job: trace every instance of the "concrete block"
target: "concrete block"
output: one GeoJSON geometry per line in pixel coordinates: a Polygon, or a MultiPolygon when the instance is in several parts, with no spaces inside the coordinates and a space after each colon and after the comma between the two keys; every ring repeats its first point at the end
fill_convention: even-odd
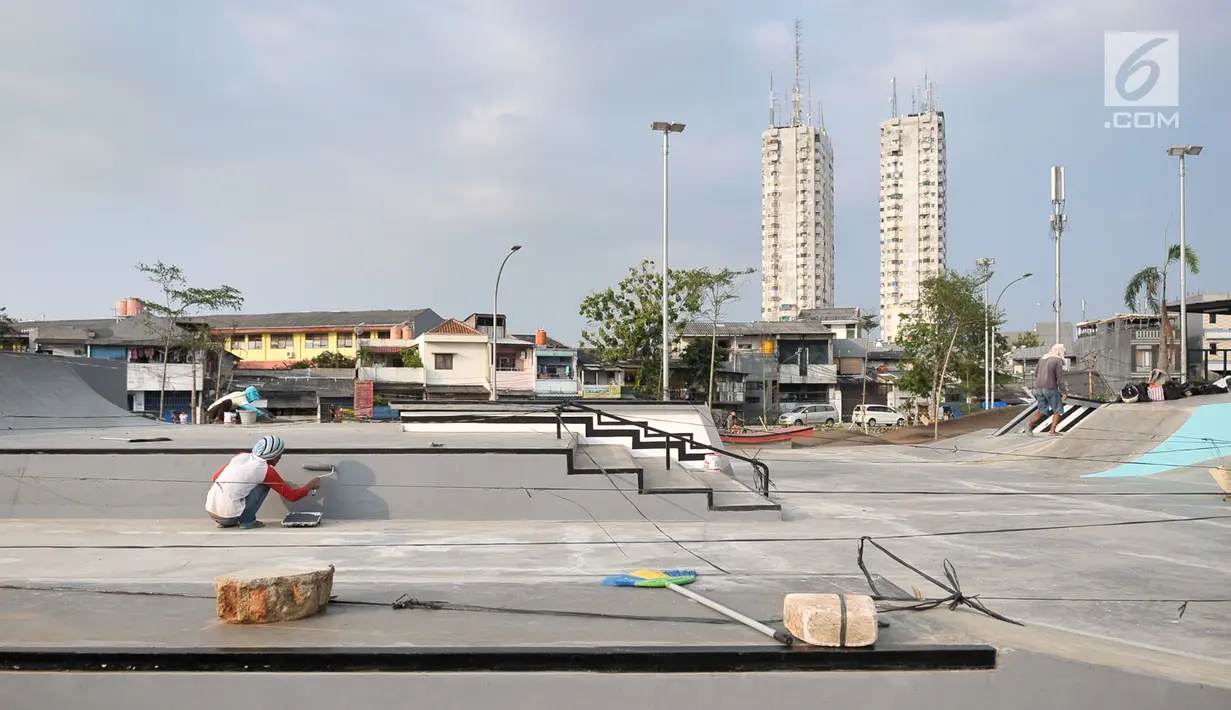
{"type": "Polygon", "coordinates": [[[873,645],[877,638],[877,612],[873,601],[870,596],[843,594],[796,594],[787,594],[784,600],[784,625],[797,639],[809,645],[831,647],[864,647],[873,645]]]}
{"type": "Polygon", "coordinates": [[[215,577],[217,615],[227,623],[242,624],[262,624],[296,620],[314,615],[328,604],[332,591],[334,567],[289,567],[245,570],[215,577]]]}

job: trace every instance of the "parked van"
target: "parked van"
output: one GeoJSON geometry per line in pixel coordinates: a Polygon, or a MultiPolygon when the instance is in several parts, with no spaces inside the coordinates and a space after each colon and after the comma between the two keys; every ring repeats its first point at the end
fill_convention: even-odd
{"type": "Polygon", "coordinates": [[[818,425],[832,426],[840,421],[841,416],[837,408],[830,404],[811,404],[809,405],[801,405],[792,410],[784,412],[779,417],[778,425],[789,426],[818,425]]]}
{"type": "Polygon", "coordinates": [[[856,405],[851,414],[851,424],[863,425],[866,416],[867,427],[879,426],[904,426],[906,422],[905,416],[894,408],[884,405],[856,405]]]}

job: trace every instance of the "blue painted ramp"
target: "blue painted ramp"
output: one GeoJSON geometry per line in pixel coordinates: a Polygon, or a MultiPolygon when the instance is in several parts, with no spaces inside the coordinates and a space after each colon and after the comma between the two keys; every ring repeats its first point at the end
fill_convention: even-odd
{"type": "Polygon", "coordinates": [[[1163,473],[1225,456],[1231,455],[1231,402],[1199,406],[1188,419],[1176,432],[1149,451],[1130,462],[1104,472],[1089,474],[1082,477],[1114,478],[1119,477],[1134,477],[1163,473]]]}

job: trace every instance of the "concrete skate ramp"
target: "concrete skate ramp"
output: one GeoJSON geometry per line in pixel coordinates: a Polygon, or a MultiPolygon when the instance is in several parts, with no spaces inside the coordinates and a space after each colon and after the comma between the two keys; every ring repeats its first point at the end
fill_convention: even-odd
{"type": "Polygon", "coordinates": [[[98,360],[0,352],[0,432],[39,429],[65,429],[155,425],[153,421],[126,411],[101,393],[107,391],[113,398],[117,390],[121,397],[126,390],[126,372],[124,364],[98,360]]]}
{"type": "Polygon", "coordinates": [[[1055,438],[1037,435],[1038,443],[1014,450],[1011,455],[1023,461],[1038,459],[1041,466],[1061,466],[1064,470],[1089,476],[1106,477],[1139,476],[1166,472],[1231,454],[1231,394],[1154,403],[1112,404],[1101,407],[1086,417],[1081,426],[1055,438]]]}

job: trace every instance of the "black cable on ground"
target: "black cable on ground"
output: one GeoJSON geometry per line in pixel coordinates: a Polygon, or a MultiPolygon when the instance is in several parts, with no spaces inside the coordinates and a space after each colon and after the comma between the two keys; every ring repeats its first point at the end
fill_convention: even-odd
{"type": "Polygon", "coordinates": [[[864,536],[859,539],[857,562],[872,593],[872,597],[875,601],[896,602],[912,602],[907,606],[895,606],[880,610],[885,612],[930,610],[947,604],[950,610],[954,610],[959,606],[966,606],[993,618],[1020,626],[1024,624],[989,610],[978,600],[977,596],[967,596],[962,592],[955,568],[948,559],[944,559],[943,568],[948,584],[938,580],[905,561],[888,550],[870,537],[864,536]],[[864,561],[865,543],[870,544],[898,563],[914,572],[923,578],[948,592],[949,596],[939,599],[925,599],[921,600],[909,597],[889,597],[881,593],[876,584],[864,561]]]}

